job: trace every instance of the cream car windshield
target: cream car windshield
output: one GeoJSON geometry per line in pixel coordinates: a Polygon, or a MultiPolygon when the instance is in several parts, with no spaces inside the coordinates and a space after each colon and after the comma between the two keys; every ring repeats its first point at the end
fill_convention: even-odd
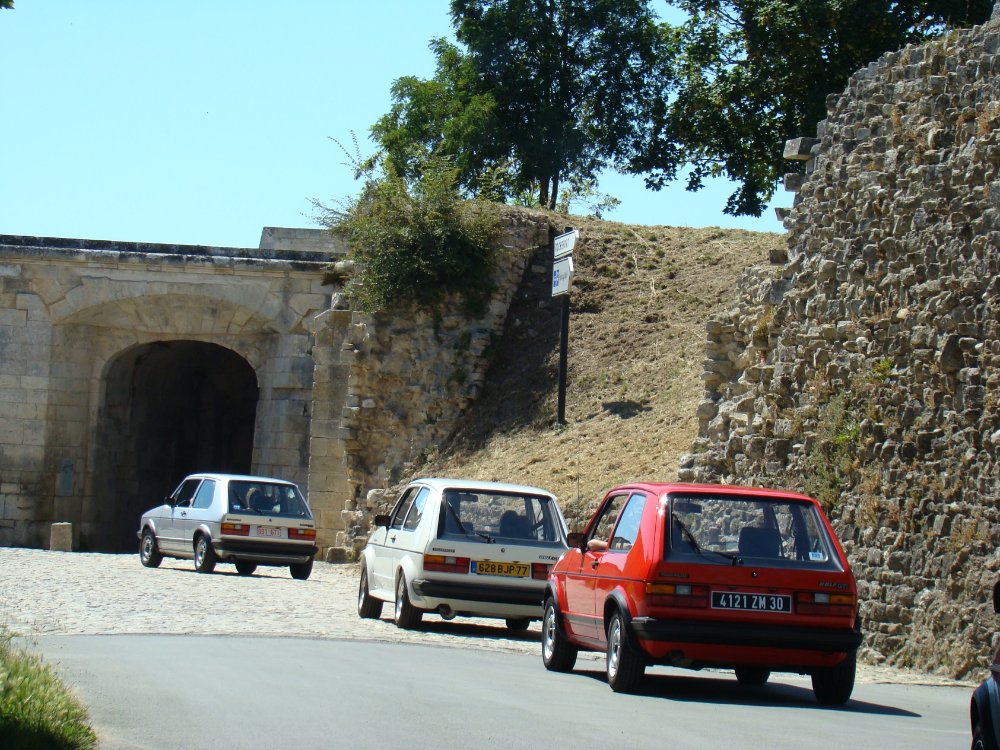
{"type": "Polygon", "coordinates": [[[460,538],[470,541],[481,541],[486,543],[549,544],[559,543],[560,520],[549,497],[523,494],[488,492],[472,490],[447,490],[443,493],[439,519],[438,538],[460,538]]]}
{"type": "Polygon", "coordinates": [[[262,515],[301,518],[312,518],[311,512],[305,500],[296,486],[292,484],[277,483],[258,481],[231,481],[229,485],[229,513],[246,513],[262,515]]]}
{"type": "Polygon", "coordinates": [[[664,553],[666,559],[690,559],[697,556],[701,561],[737,565],[748,564],[826,570],[840,570],[841,566],[832,541],[815,507],[811,503],[763,496],[709,495],[674,495],[670,496],[666,521],[668,528],[664,553]]]}

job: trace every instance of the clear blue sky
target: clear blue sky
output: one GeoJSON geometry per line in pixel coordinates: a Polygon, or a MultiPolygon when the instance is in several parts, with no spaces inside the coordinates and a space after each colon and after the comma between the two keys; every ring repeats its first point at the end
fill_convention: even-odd
{"type": "MultiPolygon", "coordinates": [[[[448,0],[303,0],[268,2],[259,0],[90,0],[16,0],[15,10],[0,10],[0,233],[246,247],[256,247],[263,226],[314,227],[311,199],[331,203],[357,192],[357,184],[334,138],[348,145],[357,133],[363,155],[369,154],[368,127],[389,108],[391,82],[402,75],[432,76],[434,60],[426,45],[431,38],[449,35],[448,0]]],[[[640,178],[610,175],[601,187],[622,199],[622,206],[605,218],[636,224],[740,227],[762,231],[783,231],[771,207],[760,219],[728,217],[721,212],[730,187],[721,181],[694,195],[678,185],[658,193],[646,191],[640,178]]],[[[791,206],[791,194],[778,191],[774,205],[791,206]]]]}

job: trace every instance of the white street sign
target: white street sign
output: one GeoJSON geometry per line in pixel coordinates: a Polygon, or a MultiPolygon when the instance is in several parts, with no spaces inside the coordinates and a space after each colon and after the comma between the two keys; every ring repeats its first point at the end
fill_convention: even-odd
{"type": "Polygon", "coordinates": [[[571,278],[573,270],[573,264],[572,257],[567,257],[554,261],[553,265],[552,286],[552,295],[553,297],[565,294],[569,292],[571,278]]]}
{"type": "Polygon", "coordinates": [[[572,253],[579,235],[579,230],[573,229],[561,235],[556,236],[553,241],[554,259],[559,259],[572,253]]]}

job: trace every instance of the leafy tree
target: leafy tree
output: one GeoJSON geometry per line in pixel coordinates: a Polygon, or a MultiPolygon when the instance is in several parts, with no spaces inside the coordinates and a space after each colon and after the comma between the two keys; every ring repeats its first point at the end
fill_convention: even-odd
{"type": "Polygon", "coordinates": [[[380,156],[392,173],[410,182],[418,180],[424,166],[433,155],[449,155],[453,161],[458,189],[463,193],[501,201],[517,189],[507,178],[507,162],[510,148],[497,139],[500,127],[495,116],[495,101],[489,93],[482,90],[471,58],[444,39],[435,39],[429,44],[437,60],[435,77],[428,80],[408,76],[397,79],[391,87],[392,108],[371,127],[371,134],[381,148],[380,156]]]}
{"type": "Polygon", "coordinates": [[[510,141],[521,181],[538,186],[539,204],[555,208],[561,179],[571,175],[581,179],[593,178],[600,169],[619,160],[637,139],[659,60],[659,38],[656,20],[645,0],[452,0],[451,11],[457,39],[466,45],[484,86],[496,100],[496,119],[510,141]]]}
{"type": "Polygon", "coordinates": [[[0,0],[0,9],[13,9],[14,5],[14,0],[0,0]]]}
{"type": "Polygon", "coordinates": [[[851,74],[889,51],[933,37],[949,26],[968,26],[989,20],[994,0],[667,0],[688,14],[688,22],[676,27],[663,26],[664,42],[671,74],[665,79],[672,90],[662,92],[644,141],[637,149],[630,171],[647,175],[646,184],[656,190],[676,178],[679,170],[689,165],[688,189],[698,190],[706,177],[724,175],[740,184],[725,205],[725,212],[734,215],[760,215],[789,164],[781,157],[786,140],[811,133],[826,114],[825,96],[843,90],[851,74]]]}
{"type": "Polygon", "coordinates": [[[383,152],[383,157],[402,176],[409,179],[420,170],[422,159],[434,152],[454,156],[461,186],[476,195],[509,199],[530,189],[544,207],[555,208],[561,182],[571,178],[578,182],[592,180],[602,167],[623,164],[641,139],[645,108],[656,83],[660,40],[656,20],[645,0],[452,0],[451,15],[457,38],[466,51],[437,39],[432,45],[438,60],[434,79],[402,78],[393,86],[393,109],[371,129],[383,152]]]}

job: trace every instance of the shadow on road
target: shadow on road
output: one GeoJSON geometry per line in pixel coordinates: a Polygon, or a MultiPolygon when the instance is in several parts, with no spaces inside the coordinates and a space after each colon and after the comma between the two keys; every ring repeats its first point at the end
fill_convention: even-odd
{"type": "MultiPolygon", "coordinates": [[[[852,699],[844,706],[825,706],[817,703],[811,689],[772,681],[764,686],[754,687],[740,685],[734,678],[730,679],[704,676],[684,676],[647,673],[636,691],[636,695],[687,702],[786,708],[796,708],[912,718],[920,718],[921,714],[895,707],[876,704],[852,699]]],[[[606,683],[605,671],[578,670],[574,673],[606,683]]]]}
{"type": "Polygon", "coordinates": [[[540,642],[541,634],[538,629],[531,629],[519,631],[508,629],[501,620],[496,620],[497,625],[488,624],[438,620],[424,620],[415,631],[479,640],[487,640],[502,639],[526,642],[540,642]]]}

